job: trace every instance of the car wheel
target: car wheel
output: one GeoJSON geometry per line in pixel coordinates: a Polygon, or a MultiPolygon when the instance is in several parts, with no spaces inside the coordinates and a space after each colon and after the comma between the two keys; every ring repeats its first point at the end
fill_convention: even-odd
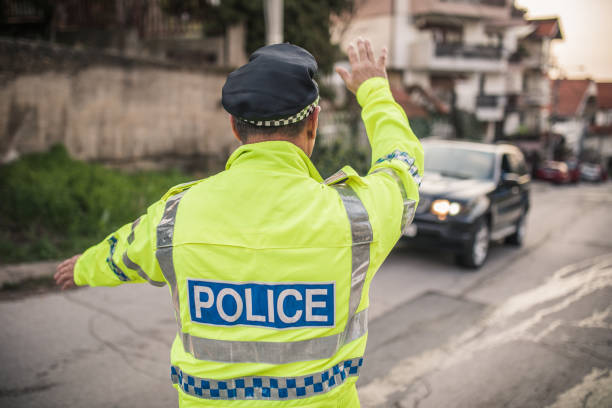
{"type": "Polygon", "coordinates": [[[469,268],[478,269],[483,265],[487,257],[489,248],[490,230],[487,223],[483,218],[478,222],[470,241],[468,249],[464,253],[459,255],[457,258],[458,263],[469,268]]]}
{"type": "Polygon", "coordinates": [[[526,231],[526,214],[524,210],[523,210],[516,224],[516,232],[506,238],[506,243],[517,246],[522,246],[524,242],[526,231]]]}

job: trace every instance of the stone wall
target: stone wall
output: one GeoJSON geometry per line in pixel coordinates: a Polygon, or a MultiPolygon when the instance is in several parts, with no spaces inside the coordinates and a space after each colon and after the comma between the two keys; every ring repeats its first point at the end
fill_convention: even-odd
{"type": "Polygon", "coordinates": [[[218,166],[238,144],[231,134],[227,114],[220,105],[221,89],[228,71],[198,69],[194,67],[181,67],[166,63],[133,59],[84,50],[77,50],[44,44],[0,39],[0,159],[5,161],[24,153],[47,150],[52,144],[63,143],[74,157],[81,159],[126,164],[141,162],[145,160],[160,163],[162,159],[204,157],[218,166]]]}

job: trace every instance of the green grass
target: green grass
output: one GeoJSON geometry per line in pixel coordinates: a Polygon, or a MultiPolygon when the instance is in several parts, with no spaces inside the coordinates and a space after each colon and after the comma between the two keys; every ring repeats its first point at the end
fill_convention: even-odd
{"type": "MultiPolygon", "coordinates": [[[[131,222],[146,211],[147,206],[158,200],[171,186],[194,179],[188,175],[177,171],[127,173],[72,159],[63,146],[55,146],[49,152],[26,155],[17,161],[8,165],[0,166],[0,264],[67,258],[102,240],[105,236],[126,223],[131,222]]],[[[336,143],[331,146],[317,146],[312,159],[324,178],[329,176],[346,164],[350,164],[361,174],[365,174],[369,166],[368,153],[350,147],[347,143],[336,143]]]]}
{"type": "Polygon", "coordinates": [[[126,173],[71,159],[63,146],[55,146],[48,153],[30,154],[13,163],[0,167],[0,263],[26,262],[48,259],[60,259],[79,252],[104,238],[108,233],[133,220],[146,211],[147,206],[159,199],[171,186],[190,180],[189,176],[178,171],[126,173]]]}

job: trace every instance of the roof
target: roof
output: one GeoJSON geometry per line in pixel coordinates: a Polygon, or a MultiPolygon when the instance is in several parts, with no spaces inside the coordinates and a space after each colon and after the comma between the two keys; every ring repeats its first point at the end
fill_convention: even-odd
{"type": "Polygon", "coordinates": [[[355,8],[356,18],[371,17],[381,15],[391,15],[393,9],[392,0],[363,0],[359,2],[355,2],[355,8]]]}
{"type": "Polygon", "coordinates": [[[403,108],[408,118],[417,117],[424,117],[428,116],[428,112],[422,107],[415,103],[410,96],[404,89],[398,88],[393,88],[391,89],[393,97],[398,104],[403,108]]]}
{"type": "Polygon", "coordinates": [[[535,29],[529,37],[530,38],[541,39],[545,38],[556,39],[563,39],[563,35],[561,29],[560,22],[558,17],[551,17],[553,18],[539,19],[532,19],[526,20],[531,24],[535,26],[535,29]]]}
{"type": "Polygon", "coordinates": [[[605,83],[601,82],[596,84],[597,90],[597,104],[599,109],[608,110],[612,110],[612,82],[605,83]]]}
{"type": "Polygon", "coordinates": [[[434,96],[428,93],[419,86],[413,86],[408,89],[393,87],[391,90],[393,96],[395,100],[404,110],[408,118],[419,117],[424,117],[428,116],[430,112],[434,113],[445,114],[449,113],[449,108],[434,96]]]}
{"type": "Polygon", "coordinates": [[[553,98],[552,97],[553,102],[552,113],[559,116],[567,117],[579,115],[581,114],[580,109],[582,105],[589,87],[592,81],[589,79],[577,80],[563,79],[553,80],[551,85],[553,98]]]}

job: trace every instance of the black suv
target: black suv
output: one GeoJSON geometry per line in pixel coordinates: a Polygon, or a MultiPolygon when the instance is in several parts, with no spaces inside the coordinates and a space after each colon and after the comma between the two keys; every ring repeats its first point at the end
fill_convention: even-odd
{"type": "Polygon", "coordinates": [[[530,176],[523,156],[519,149],[511,145],[495,145],[444,140],[446,141],[424,141],[425,159],[424,179],[420,191],[420,200],[413,223],[403,237],[415,244],[434,248],[454,251],[458,263],[471,268],[478,268],[484,264],[488,253],[490,240],[502,240],[515,245],[523,245],[526,218],[530,204],[529,198],[530,176]]]}

